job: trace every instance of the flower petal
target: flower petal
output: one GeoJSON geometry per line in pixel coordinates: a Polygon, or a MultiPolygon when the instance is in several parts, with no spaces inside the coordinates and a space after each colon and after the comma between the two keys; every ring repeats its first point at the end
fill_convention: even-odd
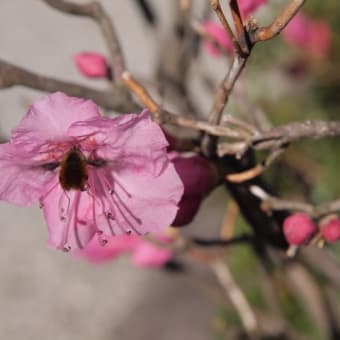
{"type": "Polygon", "coordinates": [[[74,97],[70,97],[60,92],[56,92],[37,101],[31,106],[28,112],[17,127],[12,132],[11,143],[21,144],[27,148],[31,145],[36,145],[43,144],[49,141],[58,141],[67,139],[67,130],[71,124],[77,121],[85,120],[99,116],[98,106],[92,101],[74,97]]]}
{"type": "Polygon", "coordinates": [[[29,205],[38,201],[39,198],[45,190],[46,185],[57,175],[54,172],[46,170],[39,166],[35,160],[34,162],[34,154],[24,153],[18,148],[10,143],[0,144],[0,171],[1,175],[0,188],[0,199],[12,203],[20,205],[29,205]]]}
{"type": "Polygon", "coordinates": [[[146,174],[137,174],[131,171],[124,171],[114,174],[114,180],[117,183],[114,188],[114,198],[116,208],[114,214],[117,221],[121,228],[126,231],[131,231],[132,233],[143,234],[150,232],[154,232],[163,230],[171,224],[175,217],[178,209],[177,204],[183,193],[183,185],[172,164],[168,164],[167,168],[157,177],[146,174]]]}

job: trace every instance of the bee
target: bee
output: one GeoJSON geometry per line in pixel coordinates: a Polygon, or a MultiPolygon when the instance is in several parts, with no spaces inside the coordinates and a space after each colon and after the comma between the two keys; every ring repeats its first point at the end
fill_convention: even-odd
{"type": "Polygon", "coordinates": [[[74,190],[85,191],[87,186],[88,178],[88,165],[90,165],[98,168],[104,165],[105,161],[101,159],[90,160],[86,158],[78,146],[73,146],[63,157],[60,162],[52,162],[41,165],[44,169],[52,171],[53,170],[60,166],[59,177],[59,182],[64,191],[74,190]]]}

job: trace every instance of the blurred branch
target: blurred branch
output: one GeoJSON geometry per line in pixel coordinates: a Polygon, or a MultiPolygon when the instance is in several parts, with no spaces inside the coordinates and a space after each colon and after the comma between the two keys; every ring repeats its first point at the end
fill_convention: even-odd
{"type": "Polygon", "coordinates": [[[333,285],[339,289],[340,289],[340,264],[338,259],[334,257],[334,255],[330,253],[325,249],[321,249],[314,247],[304,247],[300,249],[300,254],[301,260],[305,263],[307,263],[310,268],[320,274],[325,278],[333,285]]]}
{"type": "Polygon", "coordinates": [[[212,264],[212,268],[215,274],[218,279],[221,286],[224,290],[239,315],[245,330],[251,339],[255,337],[259,330],[259,327],[256,316],[245,296],[234,280],[229,269],[225,263],[221,261],[217,261],[212,264]]]}
{"type": "Polygon", "coordinates": [[[106,42],[110,55],[113,72],[113,79],[119,84],[121,76],[125,69],[125,64],[118,38],[115,32],[113,24],[111,19],[106,12],[100,2],[96,1],[91,1],[84,4],[80,4],[62,0],[42,0],[48,5],[62,12],[69,14],[83,16],[91,18],[96,21],[106,42]]]}
{"type": "Polygon", "coordinates": [[[154,10],[150,4],[148,0],[135,0],[135,2],[137,5],[146,21],[152,26],[156,26],[157,24],[158,19],[156,15],[154,10]]]}
{"type": "Polygon", "coordinates": [[[99,105],[108,109],[120,112],[129,112],[140,111],[140,107],[136,104],[127,96],[125,91],[119,87],[114,87],[108,91],[102,91],[86,87],[75,83],[63,81],[50,77],[43,76],[6,62],[0,60],[0,88],[4,88],[21,85],[43,91],[49,92],[62,91],[72,96],[81,97],[94,100],[99,105]]]}
{"type": "Polygon", "coordinates": [[[294,291],[295,295],[306,309],[306,310],[313,318],[320,332],[326,339],[330,339],[332,328],[328,315],[327,307],[324,300],[322,293],[317,283],[305,268],[301,264],[295,263],[287,266],[284,271],[286,281],[294,291]]]}

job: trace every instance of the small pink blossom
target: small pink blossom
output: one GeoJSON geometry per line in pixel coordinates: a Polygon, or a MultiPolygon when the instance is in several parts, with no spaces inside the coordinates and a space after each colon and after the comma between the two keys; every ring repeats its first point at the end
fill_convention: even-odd
{"type": "Polygon", "coordinates": [[[340,220],[337,216],[327,220],[327,222],[322,225],[321,228],[321,234],[326,241],[330,243],[332,243],[337,242],[340,238],[340,220]]]}
{"type": "Polygon", "coordinates": [[[316,227],[314,223],[308,215],[304,213],[296,213],[291,215],[284,220],[283,226],[283,230],[285,237],[287,241],[290,245],[302,245],[308,243],[315,234],[316,232],[316,227]]]}
{"type": "Polygon", "coordinates": [[[326,22],[319,20],[313,20],[301,13],[298,13],[291,21],[283,31],[283,37],[285,41],[291,45],[296,47],[309,54],[318,57],[326,57],[329,53],[331,45],[331,34],[330,29],[326,22]]]}
{"type": "Polygon", "coordinates": [[[94,78],[107,78],[109,74],[109,68],[105,57],[99,53],[93,52],[84,52],[75,54],[73,58],[79,72],[83,75],[87,77],[94,78]]]}
{"type": "Polygon", "coordinates": [[[184,193],[182,198],[179,203],[179,210],[173,223],[173,226],[182,226],[191,222],[197,213],[203,199],[212,188],[216,180],[216,176],[210,163],[208,160],[200,156],[184,156],[172,151],[169,156],[173,163],[177,172],[179,175],[184,185],[184,193]]]}
{"type": "Polygon", "coordinates": [[[171,224],[177,212],[177,205],[183,193],[183,185],[166,153],[167,141],[160,127],[151,120],[146,110],[138,114],[125,114],[113,119],[101,116],[96,105],[92,101],[70,97],[60,92],[49,95],[34,103],[20,123],[13,131],[10,143],[0,144],[0,199],[19,205],[29,205],[39,201],[49,228],[49,246],[66,250],[82,248],[95,237],[104,244],[110,236],[129,233],[139,235],[155,231],[160,231],[171,224]]]}
{"type": "Polygon", "coordinates": [[[212,21],[206,21],[202,24],[205,31],[216,41],[217,47],[212,42],[207,39],[204,40],[203,45],[204,47],[212,56],[217,57],[221,55],[221,50],[225,50],[229,53],[232,53],[233,49],[232,41],[222,26],[212,21]]]}
{"type": "Polygon", "coordinates": [[[131,262],[137,267],[160,267],[167,263],[172,258],[174,254],[173,250],[165,247],[168,244],[173,241],[171,239],[162,237],[163,234],[153,236],[160,245],[153,244],[152,242],[135,235],[120,235],[108,238],[106,246],[104,246],[99,242],[97,237],[94,237],[87,245],[84,249],[78,250],[74,253],[77,257],[82,257],[93,263],[102,263],[110,261],[119,257],[125,254],[131,254],[131,262]]]}
{"type": "Polygon", "coordinates": [[[269,1],[267,0],[239,0],[238,2],[241,14],[243,18],[244,19],[245,19],[251,14],[257,10],[260,6],[267,3],[269,1]]]}

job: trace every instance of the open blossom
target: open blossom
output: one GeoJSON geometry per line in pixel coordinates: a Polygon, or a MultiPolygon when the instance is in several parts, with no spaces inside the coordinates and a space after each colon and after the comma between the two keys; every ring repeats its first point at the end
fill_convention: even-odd
{"type": "Polygon", "coordinates": [[[154,243],[136,235],[120,235],[108,238],[106,245],[102,246],[96,237],[91,240],[84,249],[78,250],[74,253],[78,257],[84,258],[93,263],[104,263],[115,259],[125,254],[131,254],[131,263],[137,267],[160,267],[167,263],[173,257],[174,252],[165,246],[172,241],[170,237],[165,238],[165,234],[156,234],[154,237],[158,244],[154,243]]]}
{"type": "Polygon", "coordinates": [[[94,52],[82,52],[74,55],[73,58],[75,64],[80,73],[87,77],[94,78],[107,78],[109,75],[109,68],[105,57],[101,54],[94,52]]]}
{"type": "Polygon", "coordinates": [[[151,120],[146,110],[139,114],[126,114],[113,119],[101,116],[96,105],[92,101],[70,97],[60,92],[49,95],[34,103],[20,123],[13,131],[10,142],[0,145],[0,199],[19,205],[29,205],[39,201],[49,228],[49,244],[53,247],[66,250],[82,248],[95,237],[102,245],[106,243],[108,237],[129,233],[139,235],[154,231],[159,231],[169,226],[176,215],[178,202],[182,196],[183,185],[166,153],[167,142],[159,126],[151,120]]]}
{"type": "Polygon", "coordinates": [[[301,13],[298,13],[291,21],[283,31],[283,37],[286,42],[298,48],[311,55],[319,57],[324,57],[328,55],[330,50],[331,44],[331,34],[330,29],[326,22],[322,20],[313,20],[301,13]]]}

